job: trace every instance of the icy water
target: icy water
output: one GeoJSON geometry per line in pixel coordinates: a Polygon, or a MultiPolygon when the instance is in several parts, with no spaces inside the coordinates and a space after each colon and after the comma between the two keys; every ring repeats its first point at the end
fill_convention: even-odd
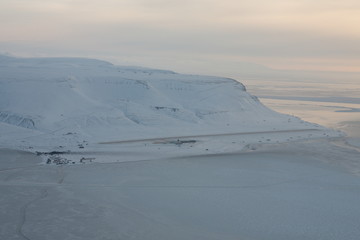
{"type": "Polygon", "coordinates": [[[283,113],[297,116],[307,121],[317,123],[324,126],[337,129],[345,132],[348,136],[353,137],[360,138],[360,78],[359,81],[353,80],[341,81],[337,82],[333,81],[313,82],[298,82],[282,81],[274,82],[254,80],[249,81],[245,81],[249,92],[259,97],[262,103],[274,110],[283,113]]]}

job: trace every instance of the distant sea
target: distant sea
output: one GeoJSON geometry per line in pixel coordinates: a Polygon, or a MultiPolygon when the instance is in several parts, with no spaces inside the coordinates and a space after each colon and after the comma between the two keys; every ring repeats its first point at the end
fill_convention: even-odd
{"type": "Polygon", "coordinates": [[[313,82],[309,81],[264,81],[258,80],[244,81],[249,92],[258,97],[263,104],[278,112],[297,116],[304,120],[322,125],[328,127],[343,131],[350,137],[360,138],[360,78],[359,81],[347,81],[343,80],[339,81],[317,81],[313,82]]]}

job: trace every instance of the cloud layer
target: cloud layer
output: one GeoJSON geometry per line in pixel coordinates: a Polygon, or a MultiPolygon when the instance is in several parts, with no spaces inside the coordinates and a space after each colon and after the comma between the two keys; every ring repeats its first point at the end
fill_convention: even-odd
{"type": "Polygon", "coordinates": [[[360,71],[360,44],[360,29],[357,25],[360,21],[360,2],[352,0],[337,1],[333,0],[322,0],[316,1],[304,0],[300,1],[292,0],[247,1],[229,0],[220,1],[210,0],[172,0],[94,0],[90,1],[78,0],[0,0],[0,28],[2,33],[0,39],[0,51],[8,51],[16,54],[53,56],[68,55],[100,57],[123,63],[160,67],[164,66],[175,70],[188,71],[196,71],[196,65],[210,68],[214,64],[221,68],[221,64],[234,64],[245,61],[258,63],[277,68],[360,71]]]}

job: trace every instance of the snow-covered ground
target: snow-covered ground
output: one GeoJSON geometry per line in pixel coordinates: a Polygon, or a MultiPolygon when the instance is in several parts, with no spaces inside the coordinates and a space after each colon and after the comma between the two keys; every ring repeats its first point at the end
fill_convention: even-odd
{"type": "Polygon", "coordinates": [[[0,239],[227,239],[360,239],[360,159],[358,138],[347,139],[341,132],[304,121],[296,117],[277,113],[267,108],[247,92],[242,84],[232,79],[178,74],[173,72],[135,67],[120,67],[99,60],[66,58],[44,59],[23,59],[0,56],[0,239]]]}
{"type": "Polygon", "coordinates": [[[5,150],[1,150],[0,193],[0,235],[2,239],[159,239],[299,239],[340,239],[357,240],[360,235],[360,185],[359,170],[358,151],[344,148],[330,143],[326,140],[313,140],[269,146],[265,145],[251,152],[159,159],[103,164],[47,165],[39,164],[42,160],[25,152],[5,150]]]}

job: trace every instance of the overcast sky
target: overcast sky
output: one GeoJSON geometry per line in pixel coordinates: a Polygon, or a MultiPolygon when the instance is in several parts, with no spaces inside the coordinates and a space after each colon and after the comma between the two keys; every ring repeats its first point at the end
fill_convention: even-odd
{"type": "Polygon", "coordinates": [[[326,70],[343,71],[360,71],[360,0],[207,0],[0,0],[0,53],[9,53],[19,56],[73,56],[101,58],[118,64],[137,65],[160,68],[192,73],[224,74],[228,71],[235,71],[254,66],[245,63],[254,63],[277,69],[326,70]]]}

